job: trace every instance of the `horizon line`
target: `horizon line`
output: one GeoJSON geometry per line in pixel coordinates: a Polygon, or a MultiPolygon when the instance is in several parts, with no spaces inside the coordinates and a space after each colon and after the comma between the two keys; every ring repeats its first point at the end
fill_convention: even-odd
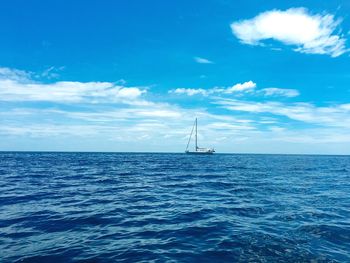
{"type": "MultiPolygon", "coordinates": [[[[0,150],[0,153],[104,153],[127,154],[185,154],[185,152],[166,152],[158,151],[160,152],[154,151],[68,151],[42,150],[0,150]]],[[[350,152],[349,154],[340,154],[342,153],[337,154],[315,153],[255,153],[223,152],[216,152],[216,153],[212,155],[292,155],[315,156],[350,156],[350,152]]]]}

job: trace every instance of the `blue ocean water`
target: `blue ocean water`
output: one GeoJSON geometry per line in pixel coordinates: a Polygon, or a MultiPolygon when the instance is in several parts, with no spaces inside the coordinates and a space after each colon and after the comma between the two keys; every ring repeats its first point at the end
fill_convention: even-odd
{"type": "Polygon", "coordinates": [[[210,156],[202,156],[179,154],[83,153],[29,153],[1,152],[0,158],[0,262],[204,262],[350,262],[350,157],[340,156],[256,155],[231,155],[217,154],[210,156]]]}

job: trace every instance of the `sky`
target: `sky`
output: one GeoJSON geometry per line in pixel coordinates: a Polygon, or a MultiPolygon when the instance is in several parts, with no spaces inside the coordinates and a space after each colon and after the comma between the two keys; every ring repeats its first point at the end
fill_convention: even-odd
{"type": "Polygon", "coordinates": [[[200,147],[214,147],[217,153],[350,154],[350,15],[350,2],[345,0],[322,1],[316,0],[275,1],[245,0],[171,1],[153,0],[149,1],[133,0],[126,1],[60,0],[40,1],[4,0],[0,10],[0,151],[98,151],[127,152],[181,152],[185,150],[194,119],[198,117],[198,138],[200,147]]]}

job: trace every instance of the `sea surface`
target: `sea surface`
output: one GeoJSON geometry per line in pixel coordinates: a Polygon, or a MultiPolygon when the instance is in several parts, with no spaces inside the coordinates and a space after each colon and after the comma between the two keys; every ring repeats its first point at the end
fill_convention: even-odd
{"type": "Polygon", "coordinates": [[[0,152],[0,262],[234,262],[350,262],[350,156],[260,155],[217,154],[210,156],[202,156],[179,154],[123,153],[62,153],[0,152]]]}

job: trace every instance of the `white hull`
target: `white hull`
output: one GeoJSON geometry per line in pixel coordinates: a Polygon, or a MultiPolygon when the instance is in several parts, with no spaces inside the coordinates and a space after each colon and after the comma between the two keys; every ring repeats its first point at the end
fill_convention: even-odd
{"type": "Polygon", "coordinates": [[[191,154],[206,155],[210,155],[214,153],[216,151],[185,151],[186,154],[191,154]]]}

